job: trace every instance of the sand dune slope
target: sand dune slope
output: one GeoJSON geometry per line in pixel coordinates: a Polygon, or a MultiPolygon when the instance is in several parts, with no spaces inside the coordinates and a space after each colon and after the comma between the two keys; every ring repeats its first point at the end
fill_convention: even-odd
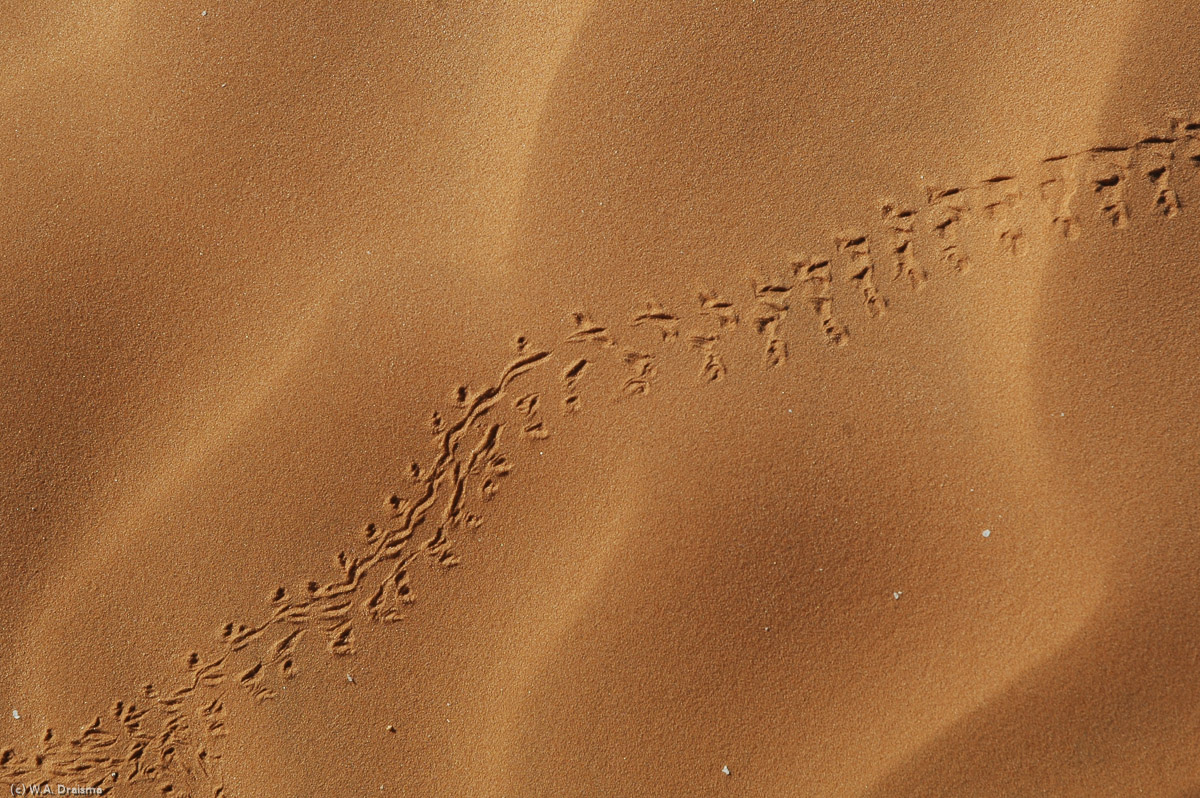
{"type": "Polygon", "coordinates": [[[1192,12],[1179,2],[755,3],[717,7],[623,3],[287,5],[262,1],[162,7],[131,2],[26,4],[11,10],[2,38],[4,287],[0,289],[1,561],[9,588],[0,592],[0,776],[5,783],[102,787],[120,795],[396,794],[418,796],[997,796],[1192,795],[1200,788],[1195,603],[1200,387],[1200,67],[1192,12]]]}

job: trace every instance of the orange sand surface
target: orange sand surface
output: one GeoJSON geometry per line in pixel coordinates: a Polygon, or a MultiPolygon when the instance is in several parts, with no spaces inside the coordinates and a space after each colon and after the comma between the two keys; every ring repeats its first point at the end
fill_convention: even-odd
{"type": "Polygon", "coordinates": [[[953,796],[1200,796],[1200,5],[1182,0],[600,3],[31,0],[5,3],[0,25],[0,224],[0,785],[96,787],[113,796],[953,796]]]}

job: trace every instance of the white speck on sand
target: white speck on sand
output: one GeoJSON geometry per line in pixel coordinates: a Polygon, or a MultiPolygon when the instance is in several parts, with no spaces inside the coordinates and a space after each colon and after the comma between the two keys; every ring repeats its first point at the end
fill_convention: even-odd
{"type": "Polygon", "coordinates": [[[347,674],[346,678],[349,683],[355,683],[355,681],[351,674],[347,674]]]}
{"type": "Polygon", "coordinates": [[[208,12],[207,10],[202,10],[201,12],[201,16],[207,16],[208,12]]]}
{"type": "Polygon", "coordinates": [[[989,529],[985,529],[982,533],[982,537],[987,538],[989,538],[991,534],[991,530],[989,529]]]}
{"type": "Polygon", "coordinates": [[[894,600],[898,600],[901,596],[903,592],[904,591],[897,591],[893,593],[893,596],[894,600]]]}
{"type": "Polygon", "coordinates": [[[731,775],[731,771],[727,765],[722,767],[722,773],[727,776],[731,775]]]}
{"type": "Polygon", "coordinates": [[[18,711],[19,710],[13,709],[12,712],[12,717],[17,720],[20,720],[21,717],[18,711]]]}

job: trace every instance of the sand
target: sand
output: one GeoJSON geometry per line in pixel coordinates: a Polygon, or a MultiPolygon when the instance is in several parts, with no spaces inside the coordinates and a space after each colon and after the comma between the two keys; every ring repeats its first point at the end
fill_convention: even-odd
{"type": "Polygon", "coordinates": [[[101,789],[111,795],[697,796],[1200,796],[1200,552],[1200,49],[1200,14],[1183,1],[645,4],[37,2],[7,5],[0,42],[0,230],[0,430],[0,784],[101,789]]]}

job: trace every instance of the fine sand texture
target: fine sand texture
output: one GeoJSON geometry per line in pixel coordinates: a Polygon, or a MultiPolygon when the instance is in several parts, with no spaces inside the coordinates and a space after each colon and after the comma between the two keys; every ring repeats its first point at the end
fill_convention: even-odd
{"type": "Polygon", "coordinates": [[[3,4],[0,36],[0,785],[102,788],[110,796],[656,796],[917,798],[1200,797],[1200,6],[1183,0],[1039,0],[720,3],[30,0],[3,4]]]}

